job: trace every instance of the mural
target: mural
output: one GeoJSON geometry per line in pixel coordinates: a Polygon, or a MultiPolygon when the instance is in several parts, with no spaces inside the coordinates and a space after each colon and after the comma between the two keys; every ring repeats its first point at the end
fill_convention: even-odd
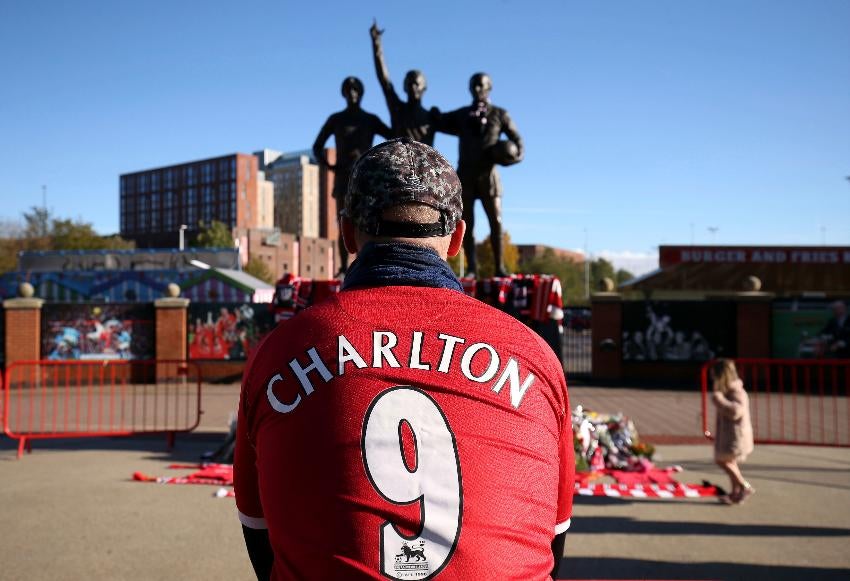
{"type": "Polygon", "coordinates": [[[42,357],[49,360],[102,359],[148,359],[154,357],[154,314],[152,305],[126,304],[56,304],[46,303],[42,312],[42,357]]]}
{"type": "Polygon", "coordinates": [[[246,360],[251,351],[259,342],[275,325],[274,314],[267,304],[243,303],[192,303],[189,308],[188,319],[188,350],[190,359],[239,360],[246,360]]]}
{"type": "Polygon", "coordinates": [[[736,308],[734,303],[725,301],[673,302],[648,302],[624,302],[623,307],[623,325],[622,352],[624,361],[676,361],[691,362],[706,361],[716,357],[733,357],[736,351],[736,308]]]}

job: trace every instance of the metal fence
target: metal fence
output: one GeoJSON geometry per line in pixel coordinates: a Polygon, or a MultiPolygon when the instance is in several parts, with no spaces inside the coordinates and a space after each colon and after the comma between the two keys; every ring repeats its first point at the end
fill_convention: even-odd
{"type": "MultiPolygon", "coordinates": [[[[757,443],[850,447],[850,360],[826,359],[738,359],[734,361],[749,396],[754,438],[757,443]]],[[[716,420],[714,407],[709,401],[710,381],[708,371],[712,363],[708,362],[701,369],[702,405],[702,424],[705,435],[709,438],[716,420]]]]}
{"type": "Polygon", "coordinates": [[[587,308],[568,307],[564,309],[563,332],[561,344],[561,353],[564,370],[569,377],[580,378],[590,377],[592,370],[591,309],[587,308]]]}
{"type": "Polygon", "coordinates": [[[174,360],[138,361],[128,360],[74,361],[42,361],[14,362],[6,368],[2,414],[3,428],[6,435],[19,440],[18,457],[31,448],[31,441],[38,439],[107,436],[127,436],[139,434],[161,433],[166,435],[170,447],[177,432],[189,432],[199,425],[201,410],[201,371],[194,363],[174,360]]]}

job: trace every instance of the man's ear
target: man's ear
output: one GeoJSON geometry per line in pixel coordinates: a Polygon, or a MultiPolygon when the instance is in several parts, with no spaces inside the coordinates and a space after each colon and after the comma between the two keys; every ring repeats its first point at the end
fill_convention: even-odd
{"type": "Polygon", "coordinates": [[[339,220],[340,231],[343,238],[344,244],[349,253],[356,254],[359,248],[356,239],[355,232],[356,228],[350,219],[340,215],[339,220]]]}
{"type": "Polygon", "coordinates": [[[448,257],[453,257],[457,255],[461,249],[466,228],[465,220],[460,219],[456,224],[456,229],[451,235],[450,245],[447,253],[448,257]]]}

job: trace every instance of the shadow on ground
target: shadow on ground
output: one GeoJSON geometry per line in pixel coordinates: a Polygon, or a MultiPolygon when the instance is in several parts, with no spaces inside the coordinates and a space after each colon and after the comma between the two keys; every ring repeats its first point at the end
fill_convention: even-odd
{"type": "Polygon", "coordinates": [[[676,579],[734,581],[844,581],[850,578],[850,569],[833,569],[772,565],[771,566],[716,562],[686,563],[674,563],[639,559],[582,557],[573,559],[567,556],[561,562],[556,580],[628,579],[651,579],[655,580],[676,579]]]}
{"type": "Polygon", "coordinates": [[[753,524],[737,524],[698,522],[655,521],[639,520],[628,517],[617,517],[595,516],[593,518],[577,519],[570,528],[570,533],[585,534],[615,534],[731,536],[786,537],[827,537],[850,536],[850,529],[846,528],[753,524]]]}
{"type": "MultiPolygon", "coordinates": [[[[32,441],[32,454],[37,454],[41,451],[59,451],[63,450],[84,451],[127,451],[150,452],[149,458],[174,462],[198,462],[202,453],[215,450],[224,441],[226,434],[221,432],[193,432],[188,434],[177,434],[173,448],[169,451],[165,435],[143,435],[131,437],[102,437],[80,438],[38,439],[32,441]]],[[[18,440],[0,436],[0,461],[17,461],[16,455],[18,440]]],[[[26,461],[27,453],[19,461],[26,461]]]]}

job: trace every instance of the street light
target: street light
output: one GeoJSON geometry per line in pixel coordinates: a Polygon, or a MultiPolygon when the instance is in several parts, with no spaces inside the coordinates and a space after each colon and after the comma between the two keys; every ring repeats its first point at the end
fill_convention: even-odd
{"type": "Polygon", "coordinates": [[[184,233],[188,226],[184,224],[181,224],[179,228],[179,250],[183,252],[185,246],[184,241],[184,233]]]}

